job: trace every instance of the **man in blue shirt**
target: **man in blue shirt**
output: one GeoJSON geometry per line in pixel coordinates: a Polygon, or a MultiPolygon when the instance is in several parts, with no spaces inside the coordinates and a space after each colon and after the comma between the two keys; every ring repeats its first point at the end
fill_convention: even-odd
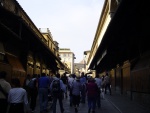
{"type": "Polygon", "coordinates": [[[45,73],[42,73],[41,77],[38,79],[38,83],[39,93],[40,109],[40,113],[42,113],[46,111],[47,111],[48,99],[48,89],[50,84],[50,80],[46,75],[45,73]]]}

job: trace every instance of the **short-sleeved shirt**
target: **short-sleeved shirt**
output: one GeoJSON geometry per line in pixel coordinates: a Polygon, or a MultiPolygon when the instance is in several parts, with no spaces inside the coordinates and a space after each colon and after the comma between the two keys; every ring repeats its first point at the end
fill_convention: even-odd
{"type": "Polygon", "coordinates": [[[41,76],[38,80],[38,87],[41,88],[49,88],[50,83],[50,79],[46,76],[42,77],[41,76]]]}

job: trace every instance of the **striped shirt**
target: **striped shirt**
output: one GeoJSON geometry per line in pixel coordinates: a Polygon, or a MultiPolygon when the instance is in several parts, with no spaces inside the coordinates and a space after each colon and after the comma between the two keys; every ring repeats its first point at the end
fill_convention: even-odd
{"type": "Polygon", "coordinates": [[[11,89],[10,90],[8,96],[8,102],[11,103],[24,103],[26,106],[28,103],[27,94],[25,89],[21,88],[13,88],[11,89]]]}

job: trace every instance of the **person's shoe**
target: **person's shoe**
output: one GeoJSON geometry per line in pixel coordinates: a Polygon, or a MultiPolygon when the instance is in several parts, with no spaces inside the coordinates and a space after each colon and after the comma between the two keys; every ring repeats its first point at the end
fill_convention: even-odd
{"type": "Polygon", "coordinates": [[[88,112],[89,113],[90,113],[91,109],[89,107],[88,112]]]}
{"type": "Polygon", "coordinates": [[[68,98],[67,94],[66,97],[67,98],[68,98]]]}
{"type": "Polygon", "coordinates": [[[78,113],[78,109],[76,107],[75,109],[75,113],[78,113]]]}
{"type": "Polygon", "coordinates": [[[70,103],[70,107],[72,107],[72,103],[70,103]]]}
{"type": "Polygon", "coordinates": [[[93,113],[95,113],[94,109],[92,112],[93,113]]]}
{"type": "Polygon", "coordinates": [[[60,112],[63,113],[64,113],[65,110],[64,109],[60,112]]]}
{"type": "Polygon", "coordinates": [[[49,111],[46,109],[44,109],[44,113],[47,113],[49,111]]]}
{"type": "Polygon", "coordinates": [[[81,101],[81,103],[85,103],[85,101],[81,101]]]}
{"type": "Polygon", "coordinates": [[[101,108],[101,104],[96,106],[99,108],[101,108]]]}
{"type": "Polygon", "coordinates": [[[32,110],[31,113],[34,113],[35,111],[36,110],[32,110]]]}

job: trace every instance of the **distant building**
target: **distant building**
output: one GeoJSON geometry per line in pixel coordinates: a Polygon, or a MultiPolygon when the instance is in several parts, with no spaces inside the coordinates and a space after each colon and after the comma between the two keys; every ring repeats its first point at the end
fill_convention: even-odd
{"type": "MultiPolygon", "coordinates": [[[[54,41],[51,33],[49,29],[50,28],[39,28],[39,30],[42,34],[44,38],[42,38],[42,41],[48,46],[52,53],[56,56],[58,60],[62,63],[60,60],[61,59],[59,55],[59,43],[56,41],[54,41]]],[[[59,70],[59,72],[62,68],[62,67],[58,61],[56,61],[57,63],[57,67],[59,70]]],[[[67,70],[66,67],[66,65],[64,65],[65,67],[64,66],[63,70],[67,70]]],[[[43,71],[48,71],[46,70],[45,70],[43,71]]]]}
{"type": "Polygon", "coordinates": [[[83,60],[79,63],[74,63],[74,72],[77,73],[81,74],[83,71],[85,74],[85,67],[84,60],[83,60]]]}
{"type": "Polygon", "coordinates": [[[59,53],[61,60],[62,63],[67,64],[68,68],[69,68],[71,73],[74,73],[74,62],[75,56],[73,52],[70,52],[72,51],[68,48],[60,48],[59,51],[59,53]]]}
{"type": "Polygon", "coordinates": [[[90,54],[90,50],[86,51],[84,51],[84,58],[85,70],[86,74],[88,71],[88,69],[89,65],[88,67],[89,62],[88,64],[88,59],[90,54]]]}
{"type": "Polygon", "coordinates": [[[42,40],[50,49],[58,58],[59,56],[58,52],[59,48],[59,43],[53,40],[52,34],[51,33],[49,29],[50,28],[39,28],[40,33],[41,32],[44,37],[42,40]]]}

